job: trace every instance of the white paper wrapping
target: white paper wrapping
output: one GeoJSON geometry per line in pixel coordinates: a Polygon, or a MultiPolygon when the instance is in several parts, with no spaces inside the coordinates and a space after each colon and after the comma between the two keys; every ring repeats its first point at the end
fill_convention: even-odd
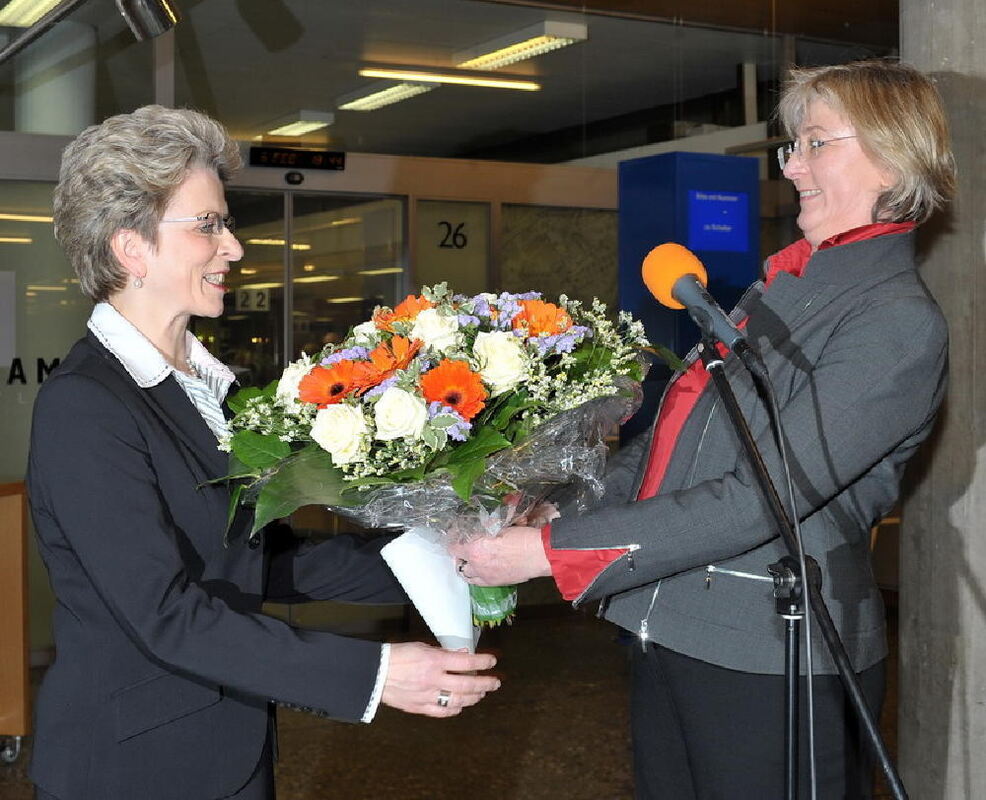
{"type": "Polygon", "coordinates": [[[455,650],[465,648],[474,653],[479,631],[474,629],[468,585],[456,571],[453,560],[441,540],[439,532],[426,527],[413,527],[381,549],[381,554],[432,632],[444,649],[455,650]]]}

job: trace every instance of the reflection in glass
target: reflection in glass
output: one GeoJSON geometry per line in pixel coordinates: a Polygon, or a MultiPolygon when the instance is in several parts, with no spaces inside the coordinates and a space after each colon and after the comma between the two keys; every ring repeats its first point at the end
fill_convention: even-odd
{"type": "Polygon", "coordinates": [[[295,194],[293,198],[292,257],[293,306],[292,311],[293,359],[301,352],[316,353],[326,344],[340,342],[354,325],[369,319],[375,305],[392,305],[404,296],[404,208],[402,200],[387,198],[359,198],[324,195],[295,194]]]}

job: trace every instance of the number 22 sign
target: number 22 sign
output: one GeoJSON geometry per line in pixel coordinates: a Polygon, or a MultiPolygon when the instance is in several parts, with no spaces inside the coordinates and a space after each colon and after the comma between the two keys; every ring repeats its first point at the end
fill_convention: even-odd
{"type": "Polygon", "coordinates": [[[250,311],[265,312],[269,310],[269,289],[235,289],[235,311],[250,311]]]}

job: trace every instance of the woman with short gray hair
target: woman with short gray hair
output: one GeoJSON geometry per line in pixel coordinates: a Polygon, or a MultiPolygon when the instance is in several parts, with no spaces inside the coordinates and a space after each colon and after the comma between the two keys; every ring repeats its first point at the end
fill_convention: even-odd
{"type": "Polygon", "coordinates": [[[217,317],[223,313],[226,274],[243,253],[228,212],[223,184],[239,165],[238,149],[218,123],[197,112],[148,106],[87,129],[65,151],[55,199],[55,230],[87,296],[96,302],[87,331],[40,390],[34,412],[27,480],[38,541],[57,601],[53,622],[57,658],[44,677],[37,700],[32,776],[40,797],[62,800],[269,800],[274,796],[272,704],[279,703],[350,721],[370,722],[380,703],[429,717],[452,717],[500,686],[497,678],[476,673],[494,665],[493,656],[451,652],[413,642],[390,645],[291,627],[260,612],[263,601],[288,603],[317,600],[402,604],[406,598],[378,553],[385,541],[340,537],[303,547],[285,525],[268,525],[257,540],[248,538],[252,517],[241,511],[231,522],[228,547],[224,545],[230,489],[214,480],[227,474],[227,459],[217,444],[227,433],[223,402],[234,377],[187,329],[192,316],[217,317]]]}

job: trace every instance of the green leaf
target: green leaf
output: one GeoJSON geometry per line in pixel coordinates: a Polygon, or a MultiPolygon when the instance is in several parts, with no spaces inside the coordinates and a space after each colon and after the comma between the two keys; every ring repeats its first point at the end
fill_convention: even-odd
{"type": "Polygon", "coordinates": [[[275,379],[266,385],[261,391],[261,395],[267,398],[273,398],[275,395],[279,384],[279,380],[275,379]]]}
{"type": "Polygon", "coordinates": [[[492,453],[510,446],[510,441],[497,431],[491,428],[481,428],[475,436],[455,448],[448,458],[447,465],[461,464],[477,459],[481,459],[492,453]]]}
{"type": "Polygon", "coordinates": [[[517,601],[517,590],[515,586],[489,587],[469,586],[472,609],[473,623],[479,626],[496,626],[505,620],[509,623],[516,609],[517,601]]]}
{"type": "Polygon", "coordinates": [[[292,453],[290,445],[272,434],[265,435],[249,430],[244,430],[236,433],[231,439],[230,443],[233,453],[243,464],[256,469],[265,469],[273,466],[292,453]]]}
{"type": "Polygon", "coordinates": [[[473,484],[485,472],[485,458],[478,458],[474,460],[459,464],[450,464],[447,469],[452,477],[451,484],[458,496],[466,502],[471,498],[473,484]]]}
{"type": "Polygon", "coordinates": [[[229,541],[229,533],[240,503],[241,496],[245,487],[244,483],[238,483],[233,488],[231,492],[225,528],[223,538],[224,547],[228,547],[229,541]]]}
{"type": "Polygon", "coordinates": [[[333,465],[330,454],[320,448],[314,447],[299,451],[283,462],[262,489],[257,499],[254,522],[251,534],[256,532],[275,519],[287,516],[302,506],[308,505],[345,506],[351,504],[350,484],[346,480],[342,471],[333,465]]]}
{"type": "Polygon", "coordinates": [[[258,397],[262,396],[261,390],[255,387],[247,387],[240,390],[234,395],[227,400],[227,404],[233,412],[238,414],[244,410],[249,400],[258,397]]]}

